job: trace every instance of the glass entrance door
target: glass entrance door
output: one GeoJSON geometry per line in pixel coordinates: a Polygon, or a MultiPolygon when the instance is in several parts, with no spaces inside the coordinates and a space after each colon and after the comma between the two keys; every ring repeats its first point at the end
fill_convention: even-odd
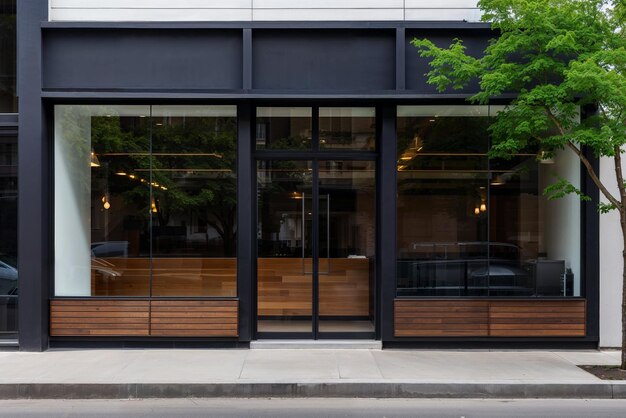
{"type": "Polygon", "coordinates": [[[374,338],[375,286],[375,163],[371,161],[313,160],[305,161],[272,160],[258,160],[257,165],[257,337],[302,338],[374,338]]]}

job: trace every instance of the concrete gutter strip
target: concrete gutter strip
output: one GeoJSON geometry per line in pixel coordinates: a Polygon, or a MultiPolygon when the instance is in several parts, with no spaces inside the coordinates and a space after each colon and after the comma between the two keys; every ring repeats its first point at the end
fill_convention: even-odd
{"type": "Polygon", "coordinates": [[[301,398],[309,397],[352,398],[481,398],[504,399],[517,398],[558,399],[626,399],[626,383],[568,384],[551,383],[545,384],[521,383],[385,383],[221,383],[199,384],[153,384],[149,383],[129,384],[0,384],[0,399],[117,399],[140,398],[207,398],[222,397],[245,398],[268,397],[301,398]]]}

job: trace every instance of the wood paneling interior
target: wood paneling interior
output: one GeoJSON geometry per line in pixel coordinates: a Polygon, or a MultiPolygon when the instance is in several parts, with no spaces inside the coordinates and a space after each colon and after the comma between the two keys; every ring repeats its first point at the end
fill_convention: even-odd
{"type": "Polygon", "coordinates": [[[417,300],[395,299],[395,325],[394,336],[399,337],[475,336],[510,337],[584,337],[586,333],[586,300],[417,300]]]}
{"type": "Polygon", "coordinates": [[[50,336],[149,336],[149,301],[145,300],[122,301],[118,300],[52,300],[50,306],[50,336]]]}
{"type": "Polygon", "coordinates": [[[488,324],[489,307],[487,301],[469,301],[455,300],[433,301],[395,300],[395,337],[440,336],[488,336],[489,331],[488,324]]]}
{"type": "Polygon", "coordinates": [[[152,286],[153,296],[201,296],[224,297],[236,297],[237,293],[236,286],[236,258],[153,258],[153,265],[152,286]]]}
{"type": "MultiPolygon", "coordinates": [[[[258,269],[258,315],[286,317],[295,316],[312,316],[312,274],[307,274],[302,271],[311,272],[311,259],[289,258],[259,258],[257,263],[258,269]]],[[[320,259],[319,291],[320,309],[320,316],[370,316],[370,272],[368,259],[332,258],[330,262],[330,270],[327,259],[320,259]]]]}
{"type": "Polygon", "coordinates": [[[238,336],[238,304],[237,300],[219,301],[166,301],[151,301],[151,336],[198,336],[233,337],[238,336]]]}
{"type": "MultiPolygon", "coordinates": [[[[177,297],[236,297],[236,258],[152,258],[152,296],[177,297]]],[[[150,258],[97,258],[92,261],[92,296],[150,296],[150,258]]]]}
{"type": "Polygon", "coordinates": [[[165,301],[135,300],[130,301],[93,299],[94,300],[52,300],[50,304],[50,336],[156,336],[187,337],[238,337],[238,300],[169,300],[165,301]]]}

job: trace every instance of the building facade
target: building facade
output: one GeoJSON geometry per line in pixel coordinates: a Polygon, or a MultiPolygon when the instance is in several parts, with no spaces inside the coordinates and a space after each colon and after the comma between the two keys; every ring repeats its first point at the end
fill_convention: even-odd
{"type": "MultiPolygon", "coordinates": [[[[493,34],[472,1],[448,0],[431,9],[416,1],[309,1],[304,8],[283,0],[199,1],[85,0],[19,0],[15,30],[15,1],[4,1],[2,30],[18,34],[17,62],[4,68],[0,123],[2,204],[0,258],[8,273],[1,278],[0,332],[26,350],[85,345],[244,346],[256,339],[377,339],[387,346],[495,344],[594,347],[601,344],[598,192],[584,174],[577,157],[565,150],[549,160],[538,160],[534,146],[506,160],[489,160],[489,121],[511,98],[501,97],[482,107],[465,101],[477,87],[440,93],[426,83],[427,61],[418,57],[409,41],[427,37],[443,45],[462,37],[471,53],[480,54],[493,34]],[[593,197],[590,203],[571,197],[549,202],[541,192],[555,177],[566,178],[593,197]]],[[[15,35],[3,38],[0,53],[15,57],[15,35]]]]}

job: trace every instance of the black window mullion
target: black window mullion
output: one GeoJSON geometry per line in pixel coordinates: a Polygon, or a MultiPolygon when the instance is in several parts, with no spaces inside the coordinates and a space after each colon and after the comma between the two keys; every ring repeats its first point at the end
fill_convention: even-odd
{"type": "Polygon", "coordinates": [[[312,267],[312,319],[314,339],[318,340],[319,328],[319,162],[313,159],[312,166],[312,181],[312,267]]]}
{"type": "Polygon", "coordinates": [[[317,153],[320,149],[319,144],[320,135],[319,134],[319,107],[315,105],[312,109],[312,149],[313,153],[317,153]]]}

